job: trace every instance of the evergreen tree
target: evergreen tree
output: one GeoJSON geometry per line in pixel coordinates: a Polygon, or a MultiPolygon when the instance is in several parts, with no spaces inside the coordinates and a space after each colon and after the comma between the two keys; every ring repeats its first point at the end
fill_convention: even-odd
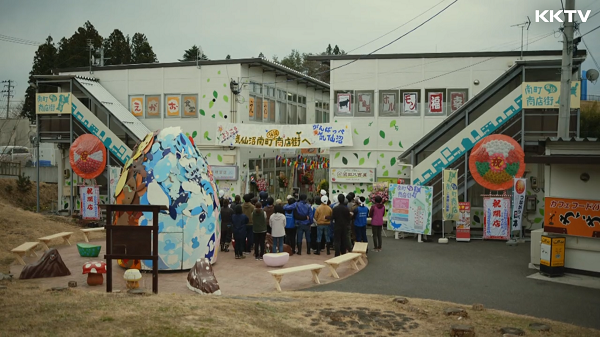
{"type": "Polygon", "coordinates": [[[332,46],[331,48],[331,44],[328,44],[328,45],[325,52],[326,55],[332,55],[333,51],[332,46]]]}
{"type": "Polygon", "coordinates": [[[333,55],[340,55],[340,50],[338,46],[336,44],[333,50],[333,55]]]}
{"type": "Polygon", "coordinates": [[[280,64],[300,72],[304,72],[303,62],[303,55],[301,55],[299,51],[295,49],[293,49],[289,55],[284,57],[281,61],[280,64]]]}
{"type": "Polygon", "coordinates": [[[260,54],[259,53],[258,58],[264,59],[265,57],[263,53],[261,51],[260,54]]]}
{"type": "Polygon", "coordinates": [[[183,59],[179,60],[180,61],[196,61],[197,56],[200,55],[199,59],[202,60],[208,60],[207,56],[202,52],[201,52],[199,47],[195,45],[192,46],[192,47],[184,52],[183,59]]]}
{"type": "Polygon", "coordinates": [[[232,59],[230,58],[232,57],[228,54],[225,59],[228,60],[232,59]]]}
{"type": "Polygon", "coordinates": [[[79,27],[73,35],[69,39],[64,38],[60,41],[56,68],[77,67],[84,67],[89,66],[90,62],[89,57],[88,39],[95,50],[102,46],[102,41],[103,39],[93,25],[87,20],[83,26],[84,27],[79,27]]]}
{"type": "MultiPolygon", "coordinates": [[[[52,70],[55,66],[57,55],[57,49],[54,44],[51,36],[48,36],[44,44],[40,45],[35,53],[33,60],[33,67],[29,74],[29,81],[35,82],[34,75],[48,75],[52,73],[52,70]]],[[[29,118],[31,122],[35,121],[35,96],[36,92],[35,88],[29,86],[26,90],[25,102],[20,113],[22,117],[29,118]]]]}
{"type": "Polygon", "coordinates": [[[141,33],[134,33],[131,43],[131,59],[132,63],[151,63],[158,62],[156,55],[154,52],[145,35],[141,33]]]}
{"type": "Polygon", "coordinates": [[[119,29],[115,29],[110,35],[104,42],[105,54],[106,62],[105,60],[105,65],[110,65],[127,64],[131,63],[131,51],[129,43],[129,36],[125,37],[119,29]]]}

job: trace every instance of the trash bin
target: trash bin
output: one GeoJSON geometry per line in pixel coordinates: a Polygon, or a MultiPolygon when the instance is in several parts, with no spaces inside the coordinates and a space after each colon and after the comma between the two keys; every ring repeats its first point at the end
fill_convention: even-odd
{"type": "Polygon", "coordinates": [[[565,247],[565,237],[554,237],[542,235],[541,242],[540,273],[549,277],[562,276],[564,275],[565,247]]]}

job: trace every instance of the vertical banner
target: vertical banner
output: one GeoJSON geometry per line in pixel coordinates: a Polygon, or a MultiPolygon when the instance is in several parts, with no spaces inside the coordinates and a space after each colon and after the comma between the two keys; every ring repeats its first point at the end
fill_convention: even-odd
{"type": "Polygon", "coordinates": [[[484,229],[483,238],[486,239],[509,240],[510,238],[509,226],[510,222],[510,207],[511,201],[509,197],[484,197],[484,229]]]}
{"type": "Polygon", "coordinates": [[[111,204],[115,204],[116,202],[115,193],[118,181],[120,177],[120,167],[110,166],[108,168],[109,174],[109,178],[110,194],[109,203],[111,204]]]}
{"type": "Polygon", "coordinates": [[[100,219],[98,206],[99,202],[99,186],[80,186],[81,210],[81,218],[84,220],[98,220],[100,219]]]}
{"type": "Polygon", "coordinates": [[[525,196],[526,188],[526,179],[522,178],[514,178],[513,204],[513,219],[512,224],[511,231],[520,231],[522,226],[522,218],[525,202],[526,194],[525,196]]]}
{"type": "Polygon", "coordinates": [[[417,93],[415,92],[410,92],[408,93],[404,93],[403,100],[403,112],[406,113],[417,113],[417,93]]]}
{"type": "Polygon", "coordinates": [[[459,218],[456,224],[456,241],[463,241],[467,242],[470,241],[470,208],[471,210],[470,202],[459,202],[459,218]]]}
{"type": "Polygon", "coordinates": [[[392,230],[418,234],[426,234],[428,235],[432,233],[432,202],[433,188],[426,186],[389,184],[389,194],[392,204],[389,213],[388,229],[392,230]]]}
{"type": "Polygon", "coordinates": [[[458,199],[457,178],[458,170],[443,170],[443,180],[442,184],[443,194],[443,208],[442,206],[443,220],[445,221],[449,220],[458,221],[459,219],[459,206],[458,199]]]}
{"type": "Polygon", "coordinates": [[[255,101],[253,97],[250,97],[249,102],[249,116],[250,118],[254,118],[254,101],[255,101]]]}
{"type": "Polygon", "coordinates": [[[429,113],[434,114],[443,114],[443,93],[441,92],[430,92],[428,95],[429,109],[429,113]]]}
{"type": "Polygon", "coordinates": [[[269,102],[266,98],[263,102],[263,121],[268,121],[269,119],[269,102]]]}
{"type": "Polygon", "coordinates": [[[351,114],[351,94],[349,93],[339,93],[337,99],[338,109],[338,113],[343,114],[351,114]]]}

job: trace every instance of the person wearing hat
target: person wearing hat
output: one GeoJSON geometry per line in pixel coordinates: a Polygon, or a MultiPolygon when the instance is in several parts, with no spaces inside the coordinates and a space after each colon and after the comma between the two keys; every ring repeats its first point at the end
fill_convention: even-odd
{"type": "Polygon", "coordinates": [[[324,234],[326,238],[326,249],[327,255],[330,255],[331,242],[331,238],[329,234],[329,226],[331,222],[330,218],[332,214],[332,209],[327,205],[328,197],[323,194],[320,199],[321,205],[316,209],[314,218],[317,224],[317,246],[316,255],[320,255],[321,244],[320,243],[324,234]]]}
{"type": "Polygon", "coordinates": [[[368,243],[366,231],[367,219],[369,213],[369,209],[365,205],[366,198],[361,196],[359,200],[359,204],[354,213],[354,228],[356,235],[356,242],[363,242],[368,243]]]}
{"type": "Polygon", "coordinates": [[[338,194],[338,205],[334,207],[332,212],[331,219],[334,225],[334,243],[335,255],[336,257],[346,253],[349,248],[347,244],[348,228],[351,222],[352,216],[345,202],[346,197],[342,194],[338,194]]]}

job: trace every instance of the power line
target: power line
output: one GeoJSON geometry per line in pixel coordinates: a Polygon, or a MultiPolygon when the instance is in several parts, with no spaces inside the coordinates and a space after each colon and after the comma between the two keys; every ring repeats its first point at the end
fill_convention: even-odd
{"type": "Polygon", "coordinates": [[[597,69],[600,70],[600,65],[599,67],[598,63],[595,58],[590,49],[587,45],[585,41],[582,37],[582,41],[585,46],[587,50],[587,51],[591,57],[597,69]]]}
{"type": "Polygon", "coordinates": [[[583,37],[587,35],[600,28],[600,26],[598,26],[593,29],[584,34],[581,35],[581,37],[583,37]]]}
{"type": "Polygon", "coordinates": [[[35,41],[18,38],[0,34],[0,41],[8,42],[26,45],[37,46],[44,44],[36,41],[35,41]]]}
{"type": "Polygon", "coordinates": [[[351,52],[361,48],[372,43],[403,27],[409,23],[415,20],[437,6],[447,0],[443,0],[428,9],[417,16],[408,21],[392,30],[378,37],[377,38],[366,43],[347,52],[347,53],[351,53],[351,52]]]}

